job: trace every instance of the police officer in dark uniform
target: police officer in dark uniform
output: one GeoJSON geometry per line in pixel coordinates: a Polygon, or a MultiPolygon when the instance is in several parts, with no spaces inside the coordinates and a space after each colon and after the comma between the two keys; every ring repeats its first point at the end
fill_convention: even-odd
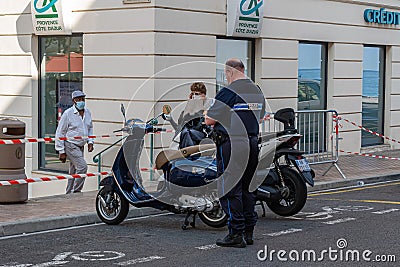
{"type": "Polygon", "coordinates": [[[238,59],[229,59],[225,64],[225,74],[229,85],[219,91],[215,98],[215,102],[206,113],[205,120],[206,125],[214,125],[215,140],[217,145],[217,159],[218,171],[221,176],[220,202],[224,211],[229,217],[228,222],[229,234],[223,239],[218,239],[216,244],[220,246],[235,247],[245,247],[253,244],[253,232],[257,219],[257,214],[255,210],[255,203],[256,199],[255,192],[249,192],[249,186],[258,165],[258,145],[259,123],[265,112],[265,101],[264,96],[259,87],[254,84],[244,73],[244,64],[238,59]]]}

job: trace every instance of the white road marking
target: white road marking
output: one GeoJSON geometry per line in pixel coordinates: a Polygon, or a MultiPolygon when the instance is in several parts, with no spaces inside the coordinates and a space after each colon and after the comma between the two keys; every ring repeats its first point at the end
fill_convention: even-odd
{"type": "Polygon", "coordinates": [[[214,249],[219,247],[219,246],[215,244],[210,244],[212,245],[206,245],[198,247],[194,247],[197,249],[202,250],[209,250],[214,249]]]}
{"type": "Polygon", "coordinates": [[[345,218],[332,221],[324,222],[322,222],[322,223],[330,225],[332,225],[345,222],[352,221],[356,220],[356,218],[354,218],[348,217],[350,218],[345,218]]]}
{"type": "MultiPolygon", "coordinates": [[[[77,229],[90,227],[102,225],[105,225],[105,223],[95,223],[93,224],[85,225],[68,227],[64,228],[56,229],[41,231],[30,233],[26,233],[1,237],[0,236],[0,240],[4,240],[8,239],[24,237],[49,233],[58,232],[77,229]]],[[[171,213],[163,213],[161,214],[150,215],[146,216],[138,217],[127,219],[124,221],[131,221],[144,219],[169,215],[173,214],[171,213]]],[[[0,266],[0,267],[4,267],[2,266],[0,266]]]]}
{"type": "Polygon", "coordinates": [[[338,206],[340,207],[332,208],[339,211],[352,211],[350,212],[363,211],[372,210],[373,208],[374,207],[364,206],[338,206]]]}
{"type": "Polygon", "coordinates": [[[15,263],[18,265],[1,265],[0,267],[28,267],[34,265],[32,264],[21,264],[15,263]]]}
{"type": "Polygon", "coordinates": [[[84,252],[79,254],[75,254],[71,256],[73,259],[83,261],[104,261],[113,260],[121,258],[125,256],[125,254],[123,253],[112,251],[87,251],[89,252],[84,252]]]}
{"type": "Polygon", "coordinates": [[[291,228],[292,229],[285,230],[278,232],[266,234],[262,234],[264,235],[273,236],[271,237],[284,235],[286,234],[289,234],[299,232],[303,231],[301,230],[303,229],[299,229],[291,228]]]}
{"type": "Polygon", "coordinates": [[[53,262],[49,262],[37,264],[32,266],[33,267],[44,267],[53,266],[62,265],[70,262],[68,261],[51,261],[53,262]]]}
{"type": "Polygon", "coordinates": [[[61,253],[57,255],[53,258],[53,261],[60,261],[65,260],[68,256],[72,254],[74,252],[65,252],[61,253]]]}
{"type": "Polygon", "coordinates": [[[122,266],[135,265],[133,264],[148,262],[152,261],[157,260],[165,259],[165,257],[157,256],[149,256],[151,257],[147,257],[135,259],[123,262],[117,263],[115,263],[115,265],[122,266]]]}
{"type": "Polygon", "coordinates": [[[372,212],[372,213],[381,215],[384,214],[389,213],[400,210],[398,209],[388,209],[390,210],[385,210],[372,212]]]}

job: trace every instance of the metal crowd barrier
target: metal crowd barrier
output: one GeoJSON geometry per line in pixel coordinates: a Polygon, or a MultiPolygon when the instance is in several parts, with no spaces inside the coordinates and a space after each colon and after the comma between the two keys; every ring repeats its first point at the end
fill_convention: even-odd
{"type": "MultiPolygon", "coordinates": [[[[334,110],[304,110],[302,111],[296,111],[296,123],[298,131],[302,136],[296,148],[304,152],[304,154],[310,164],[319,164],[332,163],[323,174],[323,177],[334,166],[345,180],[346,177],[338,165],[339,155],[339,123],[337,119],[337,112],[334,110]]],[[[272,112],[263,123],[262,128],[262,132],[278,132],[283,130],[283,124],[273,119],[274,114],[272,112]]]]}

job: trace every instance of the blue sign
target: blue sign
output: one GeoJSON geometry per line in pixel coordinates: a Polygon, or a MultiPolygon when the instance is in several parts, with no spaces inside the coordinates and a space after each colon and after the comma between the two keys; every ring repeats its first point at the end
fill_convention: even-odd
{"type": "Polygon", "coordinates": [[[392,25],[399,25],[400,23],[400,14],[399,12],[395,12],[387,11],[383,8],[379,9],[380,10],[366,9],[364,12],[364,20],[369,23],[374,23],[392,25]]]}

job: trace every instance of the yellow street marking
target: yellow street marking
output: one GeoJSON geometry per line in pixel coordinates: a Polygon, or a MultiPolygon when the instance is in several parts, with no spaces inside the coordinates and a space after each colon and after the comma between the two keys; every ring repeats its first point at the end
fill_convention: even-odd
{"type": "Polygon", "coordinates": [[[376,188],[389,186],[398,185],[400,184],[400,182],[396,182],[396,183],[387,184],[370,186],[365,186],[358,188],[349,189],[336,191],[330,192],[317,193],[311,194],[313,193],[307,195],[311,197],[313,196],[328,195],[344,193],[350,192],[363,190],[368,189],[376,188]]]}
{"type": "Polygon", "coordinates": [[[387,204],[400,205],[400,202],[394,201],[376,200],[358,200],[348,199],[330,198],[310,198],[308,199],[318,200],[322,200],[337,201],[354,202],[374,203],[387,204]]]}

